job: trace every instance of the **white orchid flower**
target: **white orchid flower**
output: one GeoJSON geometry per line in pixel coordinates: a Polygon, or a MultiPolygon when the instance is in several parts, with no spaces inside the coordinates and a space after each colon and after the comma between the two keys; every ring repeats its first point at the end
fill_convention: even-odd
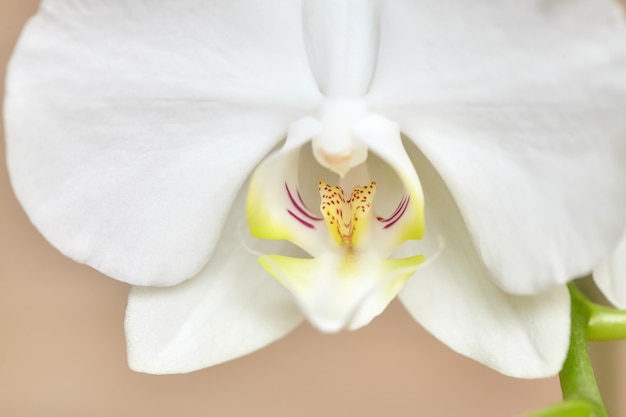
{"type": "Polygon", "coordinates": [[[510,376],[537,377],[558,373],[568,348],[569,300],[565,282],[590,270],[618,239],[626,206],[626,32],[621,8],[611,1],[467,0],[263,0],[205,1],[44,0],[22,35],[10,65],[5,106],[8,162],[15,191],[35,226],[64,254],[131,285],[126,324],[130,367],[152,373],[187,372],[238,357],[284,336],[305,318],[324,331],[361,327],[382,311],[396,294],[416,320],[451,348],[510,376]]]}

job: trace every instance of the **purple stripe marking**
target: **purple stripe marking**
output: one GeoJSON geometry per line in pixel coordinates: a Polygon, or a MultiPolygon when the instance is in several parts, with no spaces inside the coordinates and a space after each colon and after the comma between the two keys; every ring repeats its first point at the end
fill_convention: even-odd
{"type": "Polygon", "coordinates": [[[297,215],[293,212],[291,210],[287,209],[287,211],[291,216],[297,220],[303,225],[311,229],[315,229],[315,226],[312,224],[302,219],[297,215]]]}
{"type": "Polygon", "coordinates": [[[305,211],[298,203],[293,197],[293,196],[286,182],[285,184],[285,188],[287,192],[289,198],[292,204],[299,213],[311,220],[318,221],[323,219],[319,218],[313,216],[305,211]]]}
{"type": "Polygon", "coordinates": [[[378,218],[379,221],[384,223],[388,222],[392,220],[397,216],[401,209],[403,205],[407,202],[409,197],[408,195],[404,195],[394,212],[389,217],[384,219],[382,218],[378,218]]]}
{"type": "MultiPolygon", "coordinates": [[[[297,195],[300,202],[305,209],[308,213],[312,212],[308,208],[306,204],[303,200],[299,191],[299,189],[297,189],[297,195]]],[[[316,217],[312,215],[311,214],[309,218],[319,221],[323,220],[323,218],[321,217],[316,217]]]]}
{"type": "Polygon", "coordinates": [[[388,224],[385,225],[383,229],[386,229],[394,225],[402,216],[406,211],[409,203],[410,197],[407,197],[404,201],[404,203],[401,202],[401,209],[399,213],[393,221],[388,224]]]}

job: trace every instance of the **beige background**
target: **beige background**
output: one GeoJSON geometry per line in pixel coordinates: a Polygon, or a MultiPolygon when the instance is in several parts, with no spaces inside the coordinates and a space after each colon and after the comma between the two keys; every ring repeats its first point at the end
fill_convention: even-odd
{"type": "MultiPolygon", "coordinates": [[[[152,416],[271,416],[275,417],[342,416],[514,416],[559,400],[558,379],[530,381],[507,378],[454,353],[431,337],[396,302],[371,325],[357,332],[323,336],[305,324],[283,340],[244,358],[188,375],[156,376],[133,373],[126,367],[123,319],[128,287],[65,258],[49,245],[30,224],[16,201],[8,182],[2,144],[0,154],[0,416],[152,416]]],[[[0,73],[3,80],[6,62],[24,22],[36,9],[37,2],[32,0],[0,0],[0,73]]],[[[613,349],[600,354],[613,374],[605,376],[613,397],[620,394],[613,349]]]]}

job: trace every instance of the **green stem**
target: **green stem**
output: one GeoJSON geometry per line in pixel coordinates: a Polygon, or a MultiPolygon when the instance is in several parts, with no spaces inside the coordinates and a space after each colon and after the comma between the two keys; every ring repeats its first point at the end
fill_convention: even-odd
{"type": "Polygon", "coordinates": [[[592,407],[588,402],[577,400],[566,401],[552,405],[540,411],[524,415],[524,417],[588,417],[592,416],[592,407]]]}
{"type": "MultiPolygon", "coordinates": [[[[569,288],[571,300],[571,329],[569,350],[562,370],[559,375],[563,397],[563,402],[548,407],[541,411],[526,415],[525,417],[609,417],[602,401],[590,360],[587,342],[588,337],[602,338],[604,340],[613,338],[621,334],[619,330],[611,329],[612,323],[626,321],[626,313],[611,310],[591,302],[578,290],[574,284],[569,284],[569,288]]],[[[626,327],[625,323],[617,327],[626,327]]]]}
{"type": "Polygon", "coordinates": [[[588,352],[587,339],[588,325],[592,316],[592,308],[590,303],[574,284],[570,284],[569,288],[572,302],[571,311],[571,334],[570,345],[567,357],[560,375],[560,380],[564,401],[584,400],[591,405],[591,417],[609,417],[603,404],[595,378],[588,352]]]}
{"type": "Polygon", "coordinates": [[[620,340],[626,338],[626,310],[621,310],[596,304],[590,301],[586,301],[590,312],[590,316],[587,329],[587,336],[588,340],[597,341],[603,341],[620,340]]]}

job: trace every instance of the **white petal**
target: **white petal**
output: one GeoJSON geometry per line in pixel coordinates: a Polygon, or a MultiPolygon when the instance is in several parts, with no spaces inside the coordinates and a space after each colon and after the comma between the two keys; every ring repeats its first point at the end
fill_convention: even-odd
{"type": "Polygon", "coordinates": [[[372,80],[376,66],[380,33],[379,0],[304,0],[303,5],[303,15],[304,37],[311,67],[321,91],[327,96],[346,95],[361,95],[366,93],[372,80]]]}
{"type": "Polygon", "coordinates": [[[419,157],[420,175],[426,197],[426,235],[420,243],[427,262],[405,285],[398,296],[415,319],[435,336],[454,350],[507,375],[526,378],[545,377],[559,372],[565,358],[569,343],[569,293],[564,285],[534,296],[518,296],[506,294],[493,283],[489,272],[477,255],[459,212],[441,180],[425,159],[419,157]],[[439,255],[429,264],[428,254],[438,251],[440,238],[444,240],[445,246],[439,255]]]}
{"type": "Polygon", "coordinates": [[[381,4],[381,35],[379,55],[376,72],[370,91],[371,100],[379,105],[396,105],[407,102],[436,103],[517,103],[521,100],[535,102],[539,97],[550,100],[569,98],[578,98],[581,102],[594,93],[593,88],[606,88],[605,95],[612,96],[612,84],[618,80],[624,83],[623,71],[626,48],[623,10],[616,1],[602,0],[545,1],[541,0],[502,0],[495,3],[488,0],[467,1],[463,0],[388,0],[381,4]]]}
{"type": "Polygon", "coordinates": [[[626,309],[626,235],[623,235],[615,251],[597,267],[593,270],[593,276],[596,283],[608,300],[616,306],[623,309],[626,309]]]}
{"type": "Polygon", "coordinates": [[[195,275],[208,260],[231,202],[250,170],[285,135],[288,124],[315,106],[319,93],[310,72],[302,38],[301,6],[288,0],[221,2],[190,0],[154,3],[117,1],[59,1],[45,1],[40,12],[29,24],[18,45],[9,70],[5,111],[9,165],[14,188],[34,224],[62,252],[121,280],[140,285],[171,285],[195,275]]]}
{"type": "Polygon", "coordinates": [[[507,291],[523,294],[534,293],[588,272],[617,240],[617,231],[622,229],[626,204],[626,121],[622,115],[626,104],[626,27],[622,10],[616,2],[587,0],[557,2],[504,0],[499,2],[450,0],[435,2],[391,0],[382,5],[381,42],[378,66],[369,97],[372,108],[399,122],[401,130],[417,144],[438,169],[453,194],[484,259],[499,284],[507,291]],[[401,113],[388,107],[413,103],[401,113]]]}
{"type": "Polygon", "coordinates": [[[626,105],[626,28],[623,11],[616,2],[600,0],[558,1],[554,2],[505,0],[500,2],[451,0],[436,2],[391,0],[382,4],[380,57],[368,100],[372,109],[398,122],[402,131],[431,159],[451,190],[482,256],[498,284],[507,291],[522,294],[534,293],[589,272],[615,242],[626,221],[626,119],[622,116],[626,105]],[[401,113],[389,106],[402,107],[401,113]]]}
{"type": "Polygon", "coordinates": [[[257,350],[283,336],[302,321],[302,316],[287,290],[262,270],[256,261],[257,254],[243,250],[240,233],[246,233],[245,226],[242,222],[245,193],[241,192],[225,227],[221,241],[208,265],[195,277],[176,286],[163,288],[133,287],[130,293],[126,316],[126,331],[129,366],[136,371],[159,374],[180,373],[189,372],[230,360],[257,350]]]}
{"type": "Polygon", "coordinates": [[[505,291],[518,294],[533,294],[590,272],[615,244],[626,220],[626,121],[623,117],[623,106],[593,108],[582,106],[528,106],[493,107],[461,106],[418,111],[407,111],[395,114],[401,128],[429,159],[447,184],[461,212],[480,255],[495,280],[505,291]]]}

